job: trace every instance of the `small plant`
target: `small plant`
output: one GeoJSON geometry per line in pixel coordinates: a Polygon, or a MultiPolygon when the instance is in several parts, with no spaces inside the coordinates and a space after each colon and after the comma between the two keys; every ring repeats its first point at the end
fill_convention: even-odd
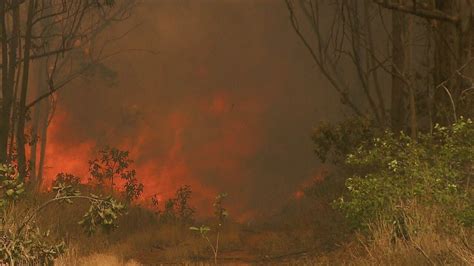
{"type": "Polygon", "coordinates": [[[68,173],[58,173],[56,176],[55,180],[53,182],[53,187],[55,187],[61,183],[73,186],[73,187],[77,187],[80,183],[80,177],[78,177],[72,174],[68,173]]]}
{"type": "Polygon", "coordinates": [[[166,200],[164,204],[164,210],[160,211],[158,208],[158,200],[156,197],[152,197],[152,203],[157,210],[158,214],[160,215],[161,221],[166,222],[178,222],[182,224],[191,224],[193,221],[193,217],[196,210],[189,205],[189,201],[192,195],[192,191],[190,185],[186,185],[177,189],[174,197],[166,200]]]}
{"type": "Polygon", "coordinates": [[[218,252],[219,254],[219,247],[220,233],[224,222],[228,216],[228,212],[223,206],[223,200],[227,197],[227,193],[223,193],[216,196],[214,204],[213,203],[214,209],[214,213],[216,220],[216,224],[215,228],[216,234],[216,239],[213,244],[207,234],[212,229],[208,226],[202,225],[199,227],[193,226],[189,228],[192,232],[193,231],[199,232],[200,236],[207,242],[213,253],[214,258],[214,262],[217,266],[218,252]]]}
{"type": "Polygon", "coordinates": [[[99,151],[99,158],[89,161],[89,170],[91,177],[103,187],[109,182],[111,192],[113,193],[117,179],[125,181],[123,188],[123,193],[127,201],[130,202],[139,198],[144,188],[143,184],[139,182],[136,176],[136,171],[133,169],[129,170],[130,165],[133,164],[133,160],[129,159],[129,152],[106,146],[106,147],[99,151]]]}
{"type": "Polygon", "coordinates": [[[0,194],[1,192],[0,201],[0,207],[4,207],[10,203],[18,199],[25,191],[24,187],[24,183],[20,181],[18,173],[12,165],[0,164],[0,194]]]}
{"type": "Polygon", "coordinates": [[[176,192],[174,201],[175,203],[176,212],[179,220],[184,223],[188,223],[192,222],[194,213],[196,211],[191,207],[189,205],[189,201],[191,197],[192,193],[191,187],[189,185],[185,185],[187,186],[180,187],[176,192]]]}

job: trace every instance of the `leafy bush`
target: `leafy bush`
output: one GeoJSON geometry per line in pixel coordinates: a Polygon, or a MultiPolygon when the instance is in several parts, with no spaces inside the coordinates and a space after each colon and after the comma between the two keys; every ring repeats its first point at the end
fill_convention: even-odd
{"type": "Polygon", "coordinates": [[[72,174],[66,173],[58,173],[56,176],[55,180],[53,182],[53,187],[54,187],[62,183],[65,184],[70,185],[74,187],[78,186],[80,183],[80,178],[72,174]]]}
{"type": "Polygon", "coordinates": [[[87,196],[82,194],[70,184],[78,181],[71,175],[59,175],[55,182],[53,189],[55,193],[54,197],[38,206],[29,210],[25,213],[18,216],[14,205],[15,201],[20,200],[24,193],[23,183],[19,181],[18,173],[13,165],[0,164],[0,188],[1,192],[0,199],[1,204],[0,215],[0,263],[8,263],[9,265],[22,264],[34,264],[49,265],[60,255],[65,251],[65,245],[63,241],[56,241],[51,239],[48,231],[44,232],[36,225],[36,218],[49,206],[55,203],[66,203],[71,204],[75,200],[87,200],[90,204],[90,208],[79,223],[87,233],[93,233],[99,228],[107,232],[115,228],[118,217],[123,214],[124,206],[110,197],[100,197],[92,194],[87,196]],[[62,181],[71,181],[68,183],[60,182],[62,181]]]}
{"type": "Polygon", "coordinates": [[[436,126],[432,134],[421,134],[418,139],[412,139],[404,134],[396,135],[387,131],[383,136],[364,143],[357,148],[355,152],[348,155],[346,162],[357,173],[346,181],[348,195],[342,197],[334,203],[340,208],[355,226],[362,227],[377,219],[392,221],[396,224],[402,224],[406,206],[415,205],[440,208],[446,220],[453,219],[466,226],[473,226],[473,192],[470,180],[474,171],[474,123],[470,120],[463,119],[449,127],[436,126]]]}
{"type": "MultiPolygon", "coordinates": [[[[174,197],[169,199],[165,201],[164,210],[162,211],[158,210],[161,222],[179,222],[183,224],[189,224],[193,222],[194,217],[195,209],[189,205],[189,201],[192,195],[192,191],[190,185],[186,185],[177,189],[174,197]]],[[[153,205],[158,206],[158,202],[156,198],[152,198],[153,205]]]]}
{"type": "Polygon", "coordinates": [[[347,154],[353,152],[354,147],[357,147],[361,143],[372,138],[380,133],[373,122],[369,120],[360,118],[352,118],[354,119],[349,119],[335,125],[328,123],[321,123],[313,130],[312,139],[315,145],[314,151],[317,157],[323,162],[329,161],[333,163],[339,164],[343,163],[347,154]]]}
{"type": "Polygon", "coordinates": [[[19,178],[18,173],[12,165],[0,164],[0,183],[1,181],[0,190],[0,207],[4,207],[15,200],[24,193],[24,184],[19,178]]]}
{"type": "Polygon", "coordinates": [[[129,157],[129,152],[106,146],[106,147],[99,151],[99,158],[94,159],[89,161],[89,171],[92,177],[97,183],[103,187],[108,183],[109,183],[112,193],[115,188],[115,182],[118,178],[126,182],[123,187],[123,193],[126,200],[130,202],[139,198],[144,188],[143,184],[139,182],[136,176],[136,171],[133,169],[129,170],[130,165],[134,163],[129,157]]]}

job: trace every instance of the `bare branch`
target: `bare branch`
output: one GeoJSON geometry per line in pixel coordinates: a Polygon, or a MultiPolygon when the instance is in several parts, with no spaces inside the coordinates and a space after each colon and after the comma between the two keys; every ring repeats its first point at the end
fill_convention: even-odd
{"type": "MultiPolygon", "coordinates": [[[[400,4],[394,3],[389,0],[373,0],[373,2],[385,8],[406,13],[418,16],[423,18],[432,19],[453,23],[457,24],[460,20],[458,16],[453,16],[445,13],[437,9],[427,9],[422,7],[411,5],[400,4]]],[[[451,1],[453,0],[448,0],[451,1]]]]}

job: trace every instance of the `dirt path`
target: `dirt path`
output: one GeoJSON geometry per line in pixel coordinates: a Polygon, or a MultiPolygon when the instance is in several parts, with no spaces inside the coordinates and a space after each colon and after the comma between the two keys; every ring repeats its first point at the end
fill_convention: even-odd
{"type": "MultiPolygon", "coordinates": [[[[304,259],[309,257],[309,253],[305,251],[294,252],[271,257],[269,256],[259,258],[245,251],[238,250],[234,251],[228,251],[219,255],[219,264],[222,265],[237,266],[256,265],[285,264],[304,259]]],[[[186,262],[180,261],[167,261],[160,256],[159,251],[148,251],[144,250],[136,253],[133,259],[145,265],[178,265],[186,264],[186,262]]],[[[195,260],[197,261],[189,262],[190,264],[207,265],[213,265],[213,261],[203,258],[199,258],[195,260]]]]}

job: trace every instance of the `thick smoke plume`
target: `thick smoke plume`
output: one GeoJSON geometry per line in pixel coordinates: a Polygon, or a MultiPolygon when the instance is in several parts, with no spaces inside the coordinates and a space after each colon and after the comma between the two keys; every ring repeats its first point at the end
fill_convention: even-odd
{"type": "Polygon", "coordinates": [[[255,217],[255,213],[270,212],[295,195],[301,184],[317,172],[318,164],[312,153],[311,129],[321,118],[334,119],[336,97],[317,72],[306,52],[292,31],[285,6],[279,1],[145,1],[134,13],[134,17],[119,27],[111,28],[103,38],[106,40],[134,28],[125,37],[111,44],[107,49],[122,52],[105,63],[105,70],[77,81],[59,94],[55,116],[49,129],[46,171],[49,180],[60,171],[72,172],[87,180],[87,162],[102,145],[112,145],[130,151],[140,180],[145,184],[144,200],[155,193],[166,199],[181,185],[190,185],[193,190],[194,204],[204,211],[215,195],[227,191],[234,216],[243,219],[255,217]]]}

